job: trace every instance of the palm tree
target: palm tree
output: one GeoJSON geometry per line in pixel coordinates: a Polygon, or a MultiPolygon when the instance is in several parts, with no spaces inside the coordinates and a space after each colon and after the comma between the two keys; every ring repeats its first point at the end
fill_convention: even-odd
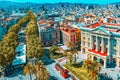
{"type": "Polygon", "coordinates": [[[78,53],[77,49],[75,48],[75,44],[71,42],[69,42],[68,41],[67,46],[70,50],[70,52],[74,54],[74,59],[75,63],[77,58],[76,57],[76,56],[78,53]]]}
{"type": "Polygon", "coordinates": [[[83,66],[82,67],[88,70],[87,71],[88,73],[90,70],[91,65],[92,61],[90,60],[86,60],[83,62],[83,66]]]}
{"type": "Polygon", "coordinates": [[[38,80],[48,80],[49,78],[49,74],[45,67],[42,65],[42,62],[37,62],[36,67],[38,78],[38,80]]]}
{"type": "Polygon", "coordinates": [[[68,52],[67,55],[67,59],[69,60],[70,64],[70,66],[72,66],[73,56],[74,55],[70,52],[68,52]]]}
{"type": "Polygon", "coordinates": [[[75,49],[71,50],[71,53],[74,54],[74,62],[76,62],[77,58],[78,51],[76,50],[78,49],[75,49]]]}
{"type": "Polygon", "coordinates": [[[63,54],[66,58],[66,65],[67,63],[67,53],[69,52],[65,51],[64,50],[63,54]]]}
{"type": "Polygon", "coordinates": [[[91,70],[88,74],[88,75],[92,80],[96,80],[97,78],[97,74],[93,71],[91,70]]]}
{"type": "Polygon", "coordinates": [[[97,76],[100,71],[102,66],[101,63],[97,62],[98,61],[85,60],[83,64],[83,67],[87,69],[88,73],[89,78],[90,77],[94,80],[96,80],[97,76]]]}
{"type": "Polygon", "coordinates": [[[94,69],[93,69],[96,74],[98,74],[100,72],[102,65],[102,64],[96,61],[93,61],[92,64],[93,67],[94,65],[94,69]]]}
{"type": "Polygon", "coordinates": [[[72,42],[68,42],[67,45],[67,47],[71,50],[72,50],[76,47],[75,46],[72,42]]]}
{"type": "Polygon", "coordinates": [[[25,75],[29,74],[30,76],[30,80],[32,80],[32,73],[33,75],[35,71],[33,70],[34,66],[30,63],[29,63],[25,66],[24,67],[23,74],[25,75]]]}
{"type": "Polygon", "coordinates": [[[37,70],[35,65],[34,64],[31,68],[31,69],[33,73],[36,77],[37,80],[37,70]]]}

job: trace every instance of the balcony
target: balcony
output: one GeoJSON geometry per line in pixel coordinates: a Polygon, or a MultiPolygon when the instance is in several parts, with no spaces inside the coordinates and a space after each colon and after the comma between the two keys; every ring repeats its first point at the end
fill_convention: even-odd
{"type": "Polygon", "coordinates": [[[101,51],[91,50],[88,51],[91,52],[95,54],[97,54],[101,56],[107,56],[109,54],[105,53],[101,53],[101,51]]]}

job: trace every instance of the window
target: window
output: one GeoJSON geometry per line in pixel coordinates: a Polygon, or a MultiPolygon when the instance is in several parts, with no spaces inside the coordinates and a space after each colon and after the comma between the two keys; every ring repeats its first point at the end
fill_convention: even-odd
{"type": "Polygon", "coordinates": [[[85,37],[82,38],[85,40],[85,37]]]}

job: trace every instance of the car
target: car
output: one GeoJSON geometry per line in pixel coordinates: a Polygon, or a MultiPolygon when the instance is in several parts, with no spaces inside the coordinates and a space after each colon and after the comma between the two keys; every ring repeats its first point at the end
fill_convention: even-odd
{"type": "Polygon", "coordinates": [[[68,71],[61,66],[60,64],[56,63],[55,66],[56,70],[65,78],[68,78],[68,71]]]}

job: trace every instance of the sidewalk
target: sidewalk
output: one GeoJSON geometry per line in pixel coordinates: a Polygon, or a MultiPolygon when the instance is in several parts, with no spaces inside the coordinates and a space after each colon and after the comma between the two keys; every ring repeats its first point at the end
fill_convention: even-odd
{"type": "Polygon", "coordinates": [[[101,73],[105,73],[109,76],[114,80],[118,80],[119,77],[120,79],[120,69],[116,68],[102,68],[100,72],[101,73]]]}

